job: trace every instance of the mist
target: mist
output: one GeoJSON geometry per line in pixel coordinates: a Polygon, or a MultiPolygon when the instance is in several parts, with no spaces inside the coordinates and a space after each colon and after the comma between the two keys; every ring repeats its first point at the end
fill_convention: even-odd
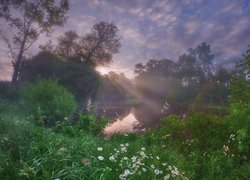
{"type": "Polygon", "coordinates": [[[163,0],[156,1],[86,0],[60,0],[56,1],[42,0],[25,0],[21,1],[3,0],[0,4],[0,156],[0,179],[153,179],[250,179],[249,171],[250,107],[250,50],[249,1],[210,0],[177,1],[163,0]]]}

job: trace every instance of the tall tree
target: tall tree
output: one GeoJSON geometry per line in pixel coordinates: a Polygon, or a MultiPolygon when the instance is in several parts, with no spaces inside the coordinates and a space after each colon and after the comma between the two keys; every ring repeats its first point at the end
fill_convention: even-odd
{"type": "Polygon", "coordinates": [[[213,72],[213,63],[214,55],[212,53],[210,45],[205,42],[203,42],[197,46],[195,50],[197,57],[197,61],[199,67],[200,67],[202,78],[201,76],[201,81],[205,81],[208,80],[209,76],[210,78],[213,72]]]}
{"type": "Polygon", "coordinates": [[[91,32],[82,38],[80,44],[80,50],[79,54],[82,60],[82,61],[96,65],[105,65],[111,62],[112,60],[112,55],[119,52],[119,48],[121,47],[120,40],[117,35],[118,31],[118,30],[117,26],[112,23],[105,22],[101,22],[99,23],[94,25],[94,26],[91,32]]]}
{"type": "Polygon", "coordinates": [[[66,14],[69,8],[68,0],[2,0],[0,6],[0,18],[3,18],[6,22],[7,27],[10,33],[10,37],[7,36],[4,38],[7,43],[11,53],[13,69],[12,83],[16,83],[18,76],[21,64],[22,64],[24,52],[36,41],[41,33],[46,32],[48,33],[52,31],[52,27],[57,26],[62,26],[65,22],[67,18],[66,14]]]}
{"type": "Polygon", "coordinates": [[[55,50],[58,55],[64,59],[68,60],[74,56],[75,56],[76,52],[78,48],[78,44],[77,39],[78,41],[79,37],[77,33],[73,31],[68,31],[63,34],[63,35],[58,38],[58,43],[55,50]]]}
{"type": "Polygon", "coordinates": [[[196,82],[198,82],[198,70],[196,64],[196,60],[195,56],[192,55],[192,52],[189,51],[189,54],[184,54],[180,56],[177,63],[178,67],[178,70],[177,75],[181,80],[183,84],[184,85],[186,86],[196,82]]]}

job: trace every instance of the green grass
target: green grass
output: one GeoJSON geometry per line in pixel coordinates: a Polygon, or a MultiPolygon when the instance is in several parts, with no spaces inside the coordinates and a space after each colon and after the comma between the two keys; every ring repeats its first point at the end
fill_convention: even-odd
{"type": "MultiPolygon", "coordinates": [[[[190,120],[196,121],[198,123],[188,123],[184,125],[179,124],[170,127],[168,122],[159,129],[153,129],[143,134],[132,133],[128,134],[117,134],[110,137],[100,136],[95,136],[91,133],[72,126],[63,131],[56,131],[52,128],[45,128],[37,126],[29,119],[29,115],[23,110],[22,103],[1,102],[0,129],[0,175],[1,179],[95,179],[105,179],[109,180],[122,178],[133,179],[163,179],[168,177],[175,179],[249,179],[250,175],[250,170],[249,159],[244,159],[244,156],[249,155],[248,151],[242,152],[237,150],[234,146],[237,140],[228,142],[230,134],[225,131],[221,131],[222,134],[216,135],[214,131],[206,131],[206,142],[203,142],[203,138],[200,133],[205,132],[205,130],[196,131],[197,135],[194,135],[188,139],[183,139],[180,133],[183,127],[188,129],[191,132],[198,128],[211,123],[209,118],[205,121],[207,124],[202,124],[203,121],[197,121],[200,118],[207,119],[201,115],[190,116],[190,120]],[[224,155],[223,145],[227,145],[231,150],[224,155]],[[209,142],[214,146],[208,147],[209,142]]],[[[222,128],[227,126],[216,121],[222,128]]],[[[175,121],[170,118],[171,123],[175,121]]]]}

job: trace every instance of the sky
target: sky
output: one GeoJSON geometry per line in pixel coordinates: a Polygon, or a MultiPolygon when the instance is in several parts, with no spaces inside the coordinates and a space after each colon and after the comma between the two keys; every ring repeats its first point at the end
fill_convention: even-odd
{"type": "MultiPolygon", "coordinates": [[[[215,64],[218,66],[233,67],[235,61],[239,60],[250,44],[250,0],[70,0],[70,9],[68,13],[68,19],[63,28],[57,28],[49,37],[45,36],[41,36],[28,53],[35,54],[40,43],[44,44],[50,39],[54,40],[64,32],[70,30],[75,30],[80,36],[90,32],[93,25],[101,21],[113,22],[119,29],[118,35],[121,39],[121,44],[120,53],[113,55],[113,63],[108,67],[102,68],[102,71],[114,71],[118,73],[124,72],[130,78],[134,77],[133,70],[136,63],[145,63],[150,59],[158,59],[167,58],[176,61],[180,55],[184,53],[190,48],[194,48],[199,44],[204,41],[211,45],[212,51],[215,56],[215,64]]],[[[11,75],[10,60],[6,54],[8,50],[5,43],[0,40],[0,79],[5,80],[10,79],[11,75]]],[[[4,24],[0,22],[0,30],[4,28],[4,24]]]]}

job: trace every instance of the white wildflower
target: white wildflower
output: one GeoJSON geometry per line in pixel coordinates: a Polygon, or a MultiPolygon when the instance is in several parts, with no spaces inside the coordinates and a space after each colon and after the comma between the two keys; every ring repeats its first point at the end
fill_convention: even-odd
{"type": "Polygon", "coordinates": [[[127,168],[124,172],[124,176],[128,176],[130,173],[130,172],[127,168]]]}
{"type": "Polygon", "coordinates": [[[102,156],[98,156],[98,158],[100,161],[104,160],[104,157],[102,156]]]}
{"type": "Polygon", "coordinates": [[[164,180],[169,180],[170,179],[170,175],[169,174],[165,176],[164,175],[164,180]]]}
{"type": "Polygon", "coordinates": [[[134,156],[131,158],[132,162],[135,162],[137,158],[138,157],[134,156]]]}
{"type": "Polygon", "coordinates": [[[110,156],[109,159],[110,161],[114,161],[115,159],[115,157],[114,156],[110,156]]]}
{"type": "Polygon", "coordinates": [[[104,149],[102,147],[98,147],[97,149],[98,151],[102,151],[104,149]]]}
{"type": "Polygon", "coordinates": [[[155,171],[154,171],[157,176],[160,172],[159,169],[155,169],[155,171]]]}
{"type": "Polygon", "coordinates": [[[122,147],[121,150],[121,152],[126,152],[126,147],[122,147]]]}

